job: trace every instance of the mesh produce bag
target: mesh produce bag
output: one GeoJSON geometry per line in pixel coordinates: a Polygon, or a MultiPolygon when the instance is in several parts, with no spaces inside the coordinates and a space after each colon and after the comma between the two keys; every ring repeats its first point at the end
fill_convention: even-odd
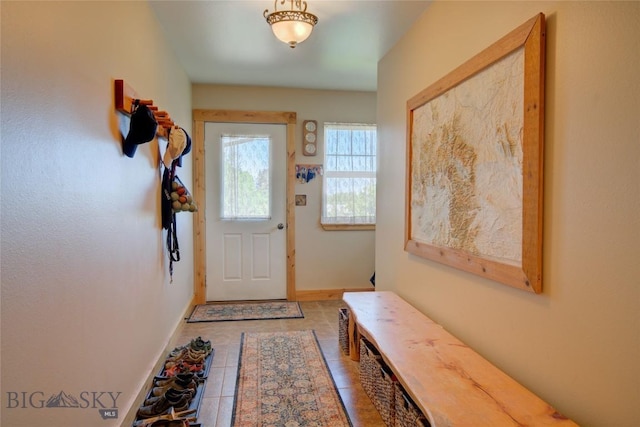
{"type": "Polygon", "coordinates": [[[171,203],[172,212],[176,213],[179,212],[197,212],[197,205],[188,189],[182,182],[177,175],[176,175],[171,183],[171,188],[169,194],[169,199],[171,203]]]}

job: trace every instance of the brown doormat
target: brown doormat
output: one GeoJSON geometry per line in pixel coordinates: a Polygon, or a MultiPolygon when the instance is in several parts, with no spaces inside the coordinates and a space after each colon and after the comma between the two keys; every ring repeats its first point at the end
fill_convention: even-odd
{"type": "Polygon", "coordinates": [[[352,425],[320,348],[314,331],[310,330],[299,331],[243,333],[242,337],[232,423],[232,427],[281,426],[319,426],[346,427],[352,425]]]}
{"type": "Polygon", "coordinates": [[[266,302],[230,303],[201,304],[195,307],[187,322],[207,322],[226,321],[249,320],[277,319],[294,318],[303,318],[304,316],[298,302],[280,301],[270,301],[266,302]]]}

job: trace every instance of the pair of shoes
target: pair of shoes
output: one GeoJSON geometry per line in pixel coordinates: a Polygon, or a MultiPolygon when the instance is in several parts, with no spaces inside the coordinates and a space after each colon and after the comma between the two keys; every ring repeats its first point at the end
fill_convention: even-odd
{"type": "Polygon", "coordinates": [[[183,375],[189,373],[196,374],[202,377],[204,373],[204,365],[201,363],[176,362],[171,362],[166,365],[168,366],[164,371],[164,375],[168,377],[183,375]]]}
{"type": "Polygon", "coordinates": [[[204,365],[201,363],[190,364],[185,362],[183,365],[183,369],[184,369],[191,373],[199,374],[203,374],[204,372],[204,365]]]}
{"type": "Polygon", "coordinates": [[[188,390],[192,390],[194,395],[197,390],[197,385],[196,381],[192,379],[188,381],[176,378],[172,380],[168,380],[161,385],[157,385],[151,389],[151,396],[161,396],[170,389],[172,388],[178,391],[188,390]]]}
{"type": "Polygon", "coordinates": [[[142,406],[138,409],[137,416],[140,418],[149,418],[165,414],[172,406],[176,412],[187,410],[190,403],[191,397],[185,394],[185,395],[172,396],[162,395],[159,399],[148,405],[142,406]]]}
{"type": "Polygon", "coordinates": [[[181,358],[187,354],[187,351],[193,359],[197,358],[204,355],[205,359],[212,351],[211,341],[207,341],[203,340],[200,336],[194,339],[193,339],[187,344],[180,346],[175,347],[169,354],[167,360],[173,361],[181,358]]]}
{"type": "Polygon", "coordinates": [[[171,377],[179,375],[182,373],[182,366],[180,365],[176,365],[169,368],[165,368],[164,372],[162,373],[167,377],[171,377]]]}
{"type": "Polygon", "coordinates": [[[185,360],[195,362],[200,362],[198,363],[204,362],[204,361],[208,355],[205,351],[189,349],[183,358],[183,360],[185,360]]]}
{"type": "Polygon", "coordinates": [[[194,351],[190,350],[186,350],[179,356],[171,357],[166,359],[165,364],[165,368],[169,368],[176,364],[181,362],[196,363],[203,363],[206,357],[206,355],[198,353],[194,351]]]}
{"type": "Polygon", "coordinates": [[[168,358],[178,357],[185,351],[189,348],[189,345],[182,345],[184,346],[179,346],[174,348],[169,354],[168,358]]]}
{"type": "Polygon", "coordinates": [[[166,361],[174,361],[179,360],[187,354],[187,348],[175,348],[169,355],[166,359],[166,361]]]}
{"type": "Polygon", "coordinates": [[[205,341],[199,336],[191,341],[190,343],[190,347],[194,350],[199,351],[204,351],[207,356],[210,353],[212,349],[210,340],[205,341]]]}
{"type": "Polygon", "coordinates": [[[193,373],[179,373],[175,375],[160,377],[156,376],[153,382],[154,386],[158,386],[162,387],[175,382],[176,381],[183,383],[190,383],[191,381],[198,380],[193,373]]]}
{"type": "Polygon", "coordinates": [[[183,396],[187,397],[189,402],[192,400],[195,394],[192,389],[182,390],[177,390],[170,387],[165,393],[160,396],[155,396],[147,398],[144,402],[143,406],[148,406],[152,405],[162,399],[164,399],[170,402],[177,402],[181,400],[183,396]]]}

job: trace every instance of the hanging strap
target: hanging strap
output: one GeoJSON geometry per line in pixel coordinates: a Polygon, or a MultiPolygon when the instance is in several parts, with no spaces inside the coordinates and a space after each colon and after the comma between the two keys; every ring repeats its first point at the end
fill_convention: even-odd
{"type": "MultiPolygon", "coordinates": [[[[180,255],[177,235],[176,214],[170,207],[170,212],[171,218],[169,224],[168,224],[166,244],[169,255],[169,261],[170,283],[173,283],[173,262],[180,262],[180,255]]],[[[175,165],[174,163],[169,171],[169,193],[171,190],[171,186],[175,177],[175,165]]]]}
{"type": "Polygon", "coordinates": [[[173,262],[179,262],[180,260],[179,244],[178,243],[176,225],[176,220],[175,213],[172,213],[172,218],[170,226],[167,233],[167,247],[169,254],[169,262],[170,282],[173,283],[173,262]]]}

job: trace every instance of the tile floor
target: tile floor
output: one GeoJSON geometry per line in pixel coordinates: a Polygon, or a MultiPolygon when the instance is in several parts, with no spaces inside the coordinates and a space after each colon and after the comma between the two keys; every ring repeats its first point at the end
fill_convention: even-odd
{"type": "Polygon", "coordinates": [[[232,414],[240,344],[241,332],[279,331],[313,329],[315,332],[340,394],[354,427],[376,427],[385,425],[368,397],[363,391],[359,380],[358,363],[351,360],[341,352],[338,342],[338,309],[345,306],[342,301],[327,301],[299,302],[304,314],[304,319],[291,319],[190,323],[185,324],[178,339],[178,346],[198,336],[211,341],[215,351],[206,387],[202,399],[198,421],[204,427],[230,427],[232,414]]]}

